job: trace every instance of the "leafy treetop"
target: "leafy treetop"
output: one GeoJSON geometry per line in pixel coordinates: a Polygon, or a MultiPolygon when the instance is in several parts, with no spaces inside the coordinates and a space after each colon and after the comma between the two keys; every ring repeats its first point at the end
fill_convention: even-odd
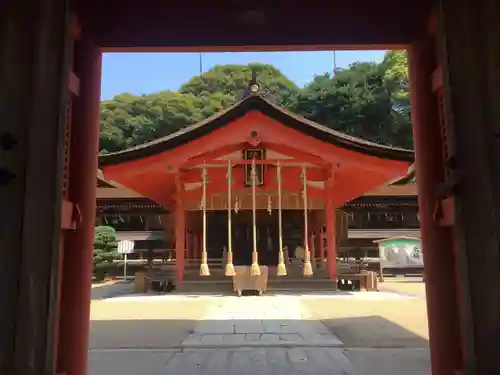
{"type": "Polygon", "coordinates": [[[380,64],[363,62],[353,64],[337,73],[335,77],[326,74],[315,77],[312,82],[303,88],[299,88],[276,68],[266,64],[230,65],[217,66],[181,86],[178,92],[167,91],[146,95],[137,96],[126,93],[101,103],[101,153],[113,152],[144,143],[169,134],[189,125],[200,121],[228,107],[241,99],[251,79],[252,69],[256,70],[259,82],[277,104],[312,120],[347,134],[384,144],[408,148],[412,148],[412,140],[408,86],[407,56],[405,52],[389,51],[380,64]]]}

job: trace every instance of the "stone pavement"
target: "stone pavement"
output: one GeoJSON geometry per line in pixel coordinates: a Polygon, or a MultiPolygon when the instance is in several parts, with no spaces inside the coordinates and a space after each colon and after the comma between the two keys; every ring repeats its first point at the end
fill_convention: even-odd
{"type": "Polygon", "coordinates": [[[430,373],[430,362],[424,334],[406,320],[421,320],[425,313],[425,301],[387,293],[363,293],[350,296],[340,295],[267,295],[260,297],[206,296],[184,296],[176,295],[137,298],[121,297],[92,301],[92,344],[89,357],[89,375],[189,375],[193,374],[242,375],[248,374],[271,375],[322,374],[343,375],[422,375],[430,373]]]}
{"type": "Polygon", "coordinates": [[[350,349],[315,347],[270,347],[272,348],[192,349],[109,350],[91,351],[89,363],[90,370],[89,375],[242,375],[250,374],[271,375],[297,375],[302,374],[329,375],[427,375],[431,372],[428,351],[421,349],[350,349]]]}
{"type": "Polygon", "coordinates": [[[199,323],[195,327],[193,333],[184,340],[183,347],[217,347],[254,346],[258,347],[287,345],[288,346],[335,346],[342,345],[341,341],[334,335],[319,320],[310,320],[299,299],[290,296],[272,297],[252,297],[232,299],[223,299],[220,303],[209,310],[199,323]]]}
{"type": "MultiPolygon", "coordinates": [[[[135,352],[126,352],[120,351],[91,353],[90,368],[106,368],[106,372],[99,375],[242,375],[251,374],[272,375],[297,375],[302,374],[327,375],[357,375],[356,369],[347,357],[343,354],[341,349],[331,348],[284,348],[277,347],[273,348],[202,349],[166,350],[161,351],[135,352]],[[141,357],[141,361],[136,360],[141,357]]],[[[98,375],[92,371],[91,375],[98,375]]]]}

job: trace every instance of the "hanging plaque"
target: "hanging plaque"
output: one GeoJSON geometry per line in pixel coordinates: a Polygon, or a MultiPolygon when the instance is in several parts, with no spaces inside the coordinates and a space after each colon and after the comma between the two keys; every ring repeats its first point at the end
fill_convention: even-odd
{"type": "MultiPolygon", "coordinates": [[[[255,159],[257,161],[265,160],[266,157],[264,149],[257,149],[253,148],[251,149],[247,149],[243,150],[243,160],[250,161],[255,159]]],[[[264,169],[265,165],[261,164],[255,164],[256,172],[256,186],[262,186],[264,183],[264,169]]],[[[245,175],[245,179],[244,183],[246,187],[252,186],[251,170],[252,166],[251,164],[245,164],[244,167],[245,175]]]]}

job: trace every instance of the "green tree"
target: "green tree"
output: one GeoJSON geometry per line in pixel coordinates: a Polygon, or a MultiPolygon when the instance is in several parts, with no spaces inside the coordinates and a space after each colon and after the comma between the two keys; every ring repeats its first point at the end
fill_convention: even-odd
{"type": "Polygon", "coordinates": [[[399,140],[400,144],[408,148],[412,148],[413,142],[411,119],[411,108],[409,92],[408,67],[408,58],[407,51],[388,51],[385,56],[382,64],[385,70],[385,79],[387,90],[391,93],[391,97],[393,105],[393,113],[392,113],[394,125],[393,130],[395,137],[399,140]]]}
{"type": "Polygon", "coordinates": [[[192,78],[189,82],[183,85],[178,92],[167,91],[146,95],[137,96],[127,93],[122,94],[101,103],[101,110],[100,119],[101,123],[100,146],[101,153],[113,152],[138,145],[169,134],[211,116],[232,105],[242,97],[250,81],[253,68],[257,73],[258,79],[264,89],[268,91],[278,104],[289,108],[297,98],[299,90],[294,83],[284,76],[281,72],[271,65],[257,64],[248,65],[227,65],[217,66],[200,76],[192,78]]]}
{"type": "Polygon", "coordinates": [[[347,69],[341,70],[333,78],[328,74],[318,76],[301,91],[293,110],[298,113],[312,120],[347,134],[383,144],[408,148],[412,146],[411,123],[408,115],[409,109],[409,101],[404,102],[405,89],[404,84],[405,75],[398,75],[394,72],[388,72],[389,68],[395,69],[400,68],[391,58],[387,58],[382,64],[364,62],[351,64],[347,69]]]}
{"type": "Polygon", "coordinates": [[[306,86],[299,96],[295,111],[317,122],[346,133],[369,140],[382,143],[388,143],[387,130],[391,122],[391,103],[390,96],[384,85],[384,72],[378,64],[372,63],[354,63],[347,69],[339,71],[333,79],[328,74],[316,77],[310,85],[306,86]]]}
{"type": "Polygon", "coordinates": [[[298,94],[299,90],[297,86],[277,69],[272,65],[256,63],[251,63],[247,65],[222,65],[216,66],[200,76],[194,77],[180,88],[180,93],[189,93],[199,97],[209,97],[215,94],[222,94],[227,100],[226,104],[232,104],[241,98],[247,89],[252,76],[252,71],[256,72],[257,78],[263,89],[275,100],[277,104],[285,107],[292,102],[290,98],[294,98],[298,94]]]}
{"type": "Polygon", "coordinates": [[[385,55],[382,65],[385,72],[384,78],[389,91],[391,92],[395,107],[397,111],[409,113],[410,106],[408,72],[408,58],[407,51],[388,51],[385,55]]]}
{"type": "Polygon", "coordinates": [[[116,233],[113,227],[106,226],[99,226],[95,228],[94,241],[93,263],[94,273],[97,279],[103,279],[107,269],[113,264],[113,261],[121,259],[121,254],[119,254],[117,250],[116,233]]]}
{"type": "Polygon", "coordinates": [[[327,74],[315,77],[309,85],[300,89],[276,68],[267,64],[227,65],[216,66],[200,76],[195,77],[181,87],[178,92],[164,91],[154,94],[137,96],[126,93],[101,103],[101,153],[113,152],[138,145],[169,134],[213,115],[230,106],[242,98],[252,77],[252,70],[256,71],[258,80],[264,90],[264,95],[279,105],[341,132],[380,143],[409,148],[412,144],[408,82],[407,56],[405,52],[389,51],[381,63],[356,63],[338,72],[334,78],[327,74]]]}

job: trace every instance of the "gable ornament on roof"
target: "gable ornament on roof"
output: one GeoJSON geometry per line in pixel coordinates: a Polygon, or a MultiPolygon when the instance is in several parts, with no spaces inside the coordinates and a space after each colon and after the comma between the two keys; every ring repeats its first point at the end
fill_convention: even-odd
{"type": "Polygon", "coordinates": [[[257,75],[257,70],[256,66],[251,68],[252,74],[251,79],[245,91],[244,91],[242,99],[244,99],[250,96],[259,96],[273,103],[277,102],[276,101],[272,91],[267,88],[264,88],[262,84],[258,82],[257,75]]]}

